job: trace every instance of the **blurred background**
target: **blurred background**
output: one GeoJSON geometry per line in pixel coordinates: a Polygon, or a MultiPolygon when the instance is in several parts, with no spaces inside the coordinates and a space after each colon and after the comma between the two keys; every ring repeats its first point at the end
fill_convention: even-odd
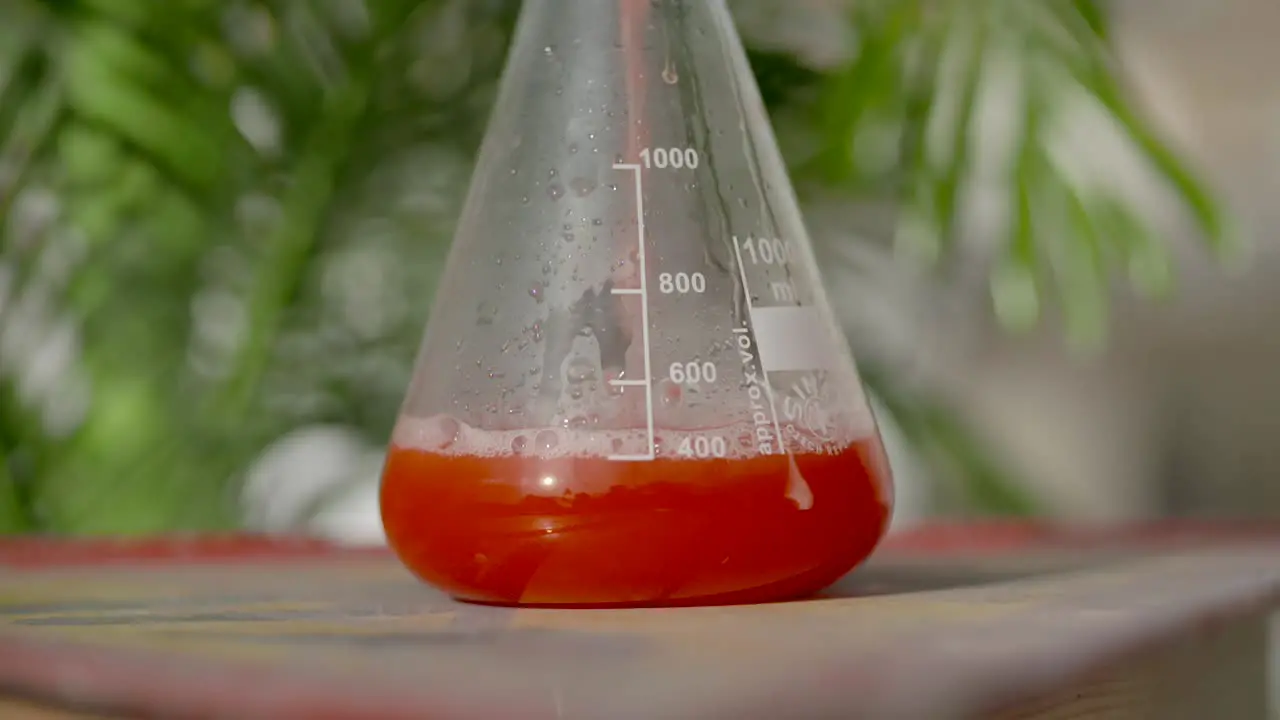
{"type": "MultiPolygon", "coordinates": [[[[1154,517],[1280,515],[1280,289],[1280,254],[1265,241],[1280,227],[1280,86],[1267,70],[1280,64],[1280,6],[1272,0],[1073,0],[921,2],[917,0],[734,0],[730,2],[802,201],[827,282],[878,408],[899,484],[898,528],[932,517],[1038,516],[1097,522],[1154,517]]],[[[376,497],[378,471],[467,184],[520,2],[509,0],[8,0],[0,4],[0,496],[0,532],[129,533],[238,527],[311,532],[354,543],[381,543],[376,497]]]]}

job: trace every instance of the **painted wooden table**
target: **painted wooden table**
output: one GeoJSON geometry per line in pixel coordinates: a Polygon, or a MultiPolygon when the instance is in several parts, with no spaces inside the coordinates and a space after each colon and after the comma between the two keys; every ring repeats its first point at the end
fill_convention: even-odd
{"type": "Polygon", "coordinates": [[[125,543],[0,541],[0,718],[456,719],[595,718],[642,720],[792,718],[1125,718],[1261,720],[1266,717],[1266,617],[1280,605],[1280,534],[1273,530],[1167,526],[1090,532],[1011,525],[933,528],[893,537],[874,560],[820,597],[800,602],[719,608],[614,611],[514,610],[456,604],[415,581],[382,551],[350,551],[306,540],[238,538],[173,539],[125,543]]]}

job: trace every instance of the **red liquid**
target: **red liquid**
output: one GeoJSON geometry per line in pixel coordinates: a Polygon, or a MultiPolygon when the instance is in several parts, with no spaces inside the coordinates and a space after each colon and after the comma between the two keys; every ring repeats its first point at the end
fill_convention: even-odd
{"type": "Polygon", "coordinates": [[[658,459],[647,462],[619,462],[596,457],[556,457],[450,455],[392,446],[386,462],[381,490],[382,519],[392,548],[417,576],[460,599],[487,603],[574,607],[682,605],[764,602],[810,595],[837,580],[870,554],[886,529],[891,501],[879,491],[888,482],[880,443],[870,438],[830,454],[767,455],[740,459],[658,459]],[[792,481],[793,463],[803,482],[792,481]]]}

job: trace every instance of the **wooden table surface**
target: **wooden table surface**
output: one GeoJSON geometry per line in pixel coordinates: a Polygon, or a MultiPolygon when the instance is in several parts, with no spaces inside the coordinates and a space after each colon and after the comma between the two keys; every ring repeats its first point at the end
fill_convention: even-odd
{"type": "Polygon", "coordinates": [[[1199,717],[1211,706],[1245,720],[1261,712],[1262,618],[1280,604],[1280,532],[1175,526],[1080,532],[1014,525],[933,528],[892,538],[870,563],[816,599],[767,605],[663,610],[516,610],[457,604],[417,582],[384,552],[341,550],[314,541],[203,537],[128,543],[0,541],[0,718],[170,717],[213,718],[512,718],[954,718],[1199,717]]]}

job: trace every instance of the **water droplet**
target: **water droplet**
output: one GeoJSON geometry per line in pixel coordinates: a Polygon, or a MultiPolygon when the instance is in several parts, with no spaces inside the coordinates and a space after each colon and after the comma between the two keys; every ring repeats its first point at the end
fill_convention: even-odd
{"type": "Polygon", "coordinates": [[[553,430],[544,430],[537,433],[535,437],[535,443],[538,448],[545,450],[550,450],[558,445],[558,436],[553,430]]]}
{"type": "Polygon", "coordinates": [[[554,179],[558,176],[558,172],[557,170],[553,168],[548,171],[548,178],[554,179]]]}
{"type": "Polygon", "coordinates": [[[550,261],[548,261],[543,263],[542,269],[542,273],[544,276],[548,276],[551,274],[553,267],[550,261]]]}
{"type": "Polygon", "coordinates": [[[592,220],[592,225],[597,226],[601,226],[603,223],[601,218],[596,218],[592,220]]]}
{"type": "Polygon", "coordinates": [[[568,393],[571,399],[575,400],[579,400],[583,397],[584,391],[579,387],[575,386],[570,389],[568,393]]]}
{"type": "Polygon", "coordinates": [[[596,378],[596,369],[594,364],[589,360],[583,357],[579,356],[572,359],[566,368],[566,378],[569,383],[574,384],[579,384],[596,378]]]}
{"type": "Polygon", "coordinates": [[[621,438],[616,438],[616,437],[611,440],[611,445],[613,452],[618,453],[622,450],[623,446],[623,442],[621,438]]]}
{"type": "Polygon", "coordinates": [[[513,167],[510,169],[510,173],[513,177],[514,176],[518,175],[518,168],[513,167]]]}
{"type": "Polygon", "coordinates": [[[575,142],[569,145],[568,150],[570,154],[576,154],[578,151],[578,146],[575,142]]]}
{"type": "Polygon", "coordinates": [[[528,441],[525,435],[519,435],[512,439],[510,446],[512,451],[518,454],[522,453],[526,446],[528,441]]]}
{"type": "Polygon", "coordinates": [[[558,183],[551,183],[548,187],[547,192],[553,201],[558,200],[565,195],[565,188],[558,183]]]}
{"type": "Polygon", "coordinates": [[[526,195],[527,196],[522,196],[521,201],[522,205],[528,205],[530,202],[530,198],[526,195]]]}
{"type": "Polygon", "coordinates": [[[669,380],[664,380],[661,384],[659,390],[660,403],[665,407],[676,407],[681,404],[683,397],[683,391],[680,385],[669,380]]]}
{"type": "Polygon", "coordinates": [[[570,186],[579,197],[586,197],[598,186],[595,180],[583,177],[579,177],[570,182],[570,186]]]}
{"type": "Polygon", "coordinates": [[[544,295],[545,285],[539,282],[535,282],[529,289],[528,294],[536,300],[540,305],[545,299],[544,295]]]}
{"type": "Polygon", "coordinates": [[[550,56],[554,55],[555,47],[550,45],[544,47],[543,51],[546,56],[550,56]]]}
{"type": "Polygon", "coordinates": [[[584,428],[588,425],[588,420],[585,416],[579,415],[569,419],[568,424],[569,429],[576,430],[580,430],[584,428]]]}
{"type": "Polygon", "coordinates": [[[663,70],[661,74],[662,79],[668,84],[676,84],[679,79],[679,75],[673,66],[667,65],[663,70]]]}
{"type": "Polygon", "coordinates": [[[562,238],[565,242],[570,243],[575,242],[576,238],[575,234],[571,232],[566,232],[562,234],[562,238]]]}

